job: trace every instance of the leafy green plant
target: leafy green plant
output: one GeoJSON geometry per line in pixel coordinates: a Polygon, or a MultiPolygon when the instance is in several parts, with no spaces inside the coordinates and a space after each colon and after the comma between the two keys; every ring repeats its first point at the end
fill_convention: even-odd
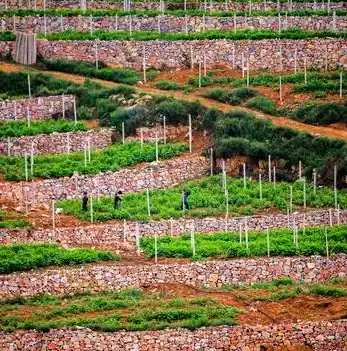
{"type": "Polygon", "coordinates": [[[247,39],[251,40],[274,39],[280,38],[297,40],[301,39],[320,38],[332,37],[335,38],[347,38],[347,32],[327,31],[311,31],[299,29],[290,29],[284,30],[279,33],[276,31],[264,29],[265,30],[253,30],[245,29],[243,30],[231,31],[217,30],[189,33],[163,33],[140,31],[130,33],[121,31],[115,32],[111,32],[103,30],[94,31],[93,34],[86,32],[67,31],[59,33],[48,34],[44,37],[42,33],[39,37],[43,37],[49,40],[95,40],[95,38],[102,40],[129,40],[133,39],[145,41],[158,39],[163,40],[208,40],[219,39],[240,40],[247,39]]]}
{"type": "Polygon", "coordinates": [[[181,85],[171,81],[167,81],[163,80],[165,81],[160,81],[156,83],[155,84],[156,88],[163,90],[180,90],[184,88],[185,87],[181,85]]]}
{"type": "Polygon", "coordinates": [[[337,102],[329,102],[321,104],[317,104],[312,102],[310,103],[302,104],[293,112],[292,116],[293,118],[302,122],[311,124],[316,125],[326,125],[339,122],[342,123],[347,123],[347,103],[341,104],[337,102]]]}
{"type": "MultiPolygon", "coordinates": [[[[245,235],[233,232],[224,233],[202,234],[195,234],[196,254],[204,258],[212,257],[225,258],[229,258],[253,256],[267,256],[267,234],[264,232],[252,232],[248,233],[248,250],[245,239],[245,235]]],[[[298,239],[298,246],[294,245],[292,231],[288,229],[279,229],[270,231],[270,252],[271,256],[288,256],[301,255],[305,256],[316,255],[326,255],[326,249],[324,228],[316,227],[311,227],[304,230],[299,230],[298,239]]],[[[191,239],[189,233],[178,237],[162,236],[157,239],[158,248],[157,253],[159,257],[168,257],[193,258],[193,252],[191,246],[191,239]]],[[[328,229],[328,237],[330,253],[347,253],[347,237],[346,226],[338,226],[328,229]]],[[[154,241],[154,237],[141,237],[141,248],[147,257],[154,257],[155,252],[154,241]]],[[[292,282],[287,281],[279,281],[276,286],[292,285],[292,282]]],[[[331,294],[338,293],[335,289],[331,294]]],[[[256,286],[253,288],[262,288],[262,286],[256,286]]]]}
{"type": "MultiPolygon", "coordinates": [[[[81,174],[96,174],[100,172],[115,171],[121,168],[131,166],[141,162],[151,162],[156,159],[156,152],[154,144],[144,144],[142,148],[140,143],[134,142],[115,145],[99,150],[95,150],[91,151],[91,162],[85,163],[85,159],[84,152],[77,152],[68,154],[50,155],[41,155],[35,156],[34,163],[34,172],[33,177],[47,178],[72,176],[75,171],[81,174]]],[[[5,175],[5,179],[14,180],[21,180],[25,179],[25,161],[23,157],[14,157],[0,156],[0,172],[5,175]]],[[[183,144],[178,143],[174,144],[160,144],[158,150],[160,159],[167,159],[178,155],[188,148],[183,144]]]]}
{"type": "Polygon", "coordinates": [[[257,91],[244,87],[240,88],[233,91],[228,91],[221,89],[215,89],[211,90],[204,95],[207,97],[224,103],[228,103],[232,105],[239,105],[246,100],[257,95],[257,91]]]}
{"type": "Polygon", "coordinates": [[[18,137],[28,135],[32,135],[57,133],[68,132],[87,131],[88,129],[85,123],[78,121],[76,124],[75,122],[63,119],[56,120],[50,119],[44,120],[34,120],[30,122],[30,128],[26,121],[12,121],[0,122],[0,138],[11,137],[18,137]]]}
{"type": "Polygon", "coordinates": [[[25,271],[42,267],[53,265],[61,266],[99,261],[119,260],[119,256],[114,255],[110,252],[91,249],[65,249],[55,244],[14,244],[16,245],[0,246],[0,274],[5,274],[17,271],[25,271]]]}
{"type": "MultiPolygon", "coordinates": [[[[99,221],[106,221],[112,219],[124,219],[139,220],[179,218],[183,216],[196,217],[216,216],[226,213],[225,196],[222,187],[221,176],[214,176],[196,181],[192,181],[170,189],[159,189],[150,191],[151,217],[148,216],[146,197],[146,192],[124,194],[121,209],[114,209],[112,198],[103,197],[93,202],[94,220],[99,221]],[[190,209],[184,212],[180,210],[181,196],[182,189],[188,189],[190,193],[189,200],[190,209]]],[[[268,208],[276,208],[281,211],[286,212],[289,206],[290,196],[289,186],[293,185],[293,200],[294,208],[300,208],[303,204],[303,182],[297,182],[292,184],[284,183],[278,183],[275,190],[272,183],[263,182],[263,199],[259,200],[259,186],[257,182],[247,180],[246,190],[244,189],[243,180],[227,177],[228,197],[230,215],[246,215],[258,213],[268,208]]],[[[321,187],[315,194],[311,185],[306,184],[307,206],[318,208],[330,207],[334,205],[334,197],[332,189],[321,187]]],[[[89,220],[89,214],[81,210],[80,200],[76,199],[60,201],[58,205],[64,212],[78,217],[83,220],[89,220]]],[[[341,208],[347,208],[347,197],[345,191],[339,191],[338,196],[338,202],[341,208]]]]}
{"type": "Polygon", "coordinates": [[[278,115],[278,112],[275,103],[270,99],[264,96],[256,96],[251,99],[247,102],[247,106],[271,115],[278,115]]]}

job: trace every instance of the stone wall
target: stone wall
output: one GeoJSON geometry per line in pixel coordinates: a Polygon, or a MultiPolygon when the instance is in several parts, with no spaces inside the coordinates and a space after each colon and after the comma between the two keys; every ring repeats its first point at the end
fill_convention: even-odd
{"type": "Polygon", "coordinates": [[[96,130],[90,130],[86,132],[71,132],[61,133],[43,134],[32,136],[15,137],[4,139],[0,139],[0,154],[15,156],[23,156],[30,153],[32,149],[35,154],[55,154],[75,152],[84,150],[88,145],[88,140],[90,145],[91,149],[100,149],[112,145],[112,129],[98,129],[96,130]]]}
{"type": "MultiPolygon", "coordinates": [[[[278,16],[254,17],[235,17],[236,23],[233,17],[215,17],[208,15],[204,17],[200,16],[182,16],[162,15],[154,17],[142,16],[98,17],[81,16],[71,17],[46,17],[46,29],[47,33],[68,30],[73,30],[86,32],[103,29],[110,31],[129,31],[130,27],[134,31],[158,31],[159,26],[161,32],[200,32],[204,30],[213,30],[218,29],[222,30],[247,29],[259,30],[264,29],[278,30],[278,28],[285,29],[299,28],[309,30],[335,30],[342,31],[347,29],[347,16],[337,16],[334,21],[334,16],[282,16],[279,20],[278,16]]],[[[12,17],[2,17],[0,20],[0,27],[4,31],[11,31],[44,33],[45,29],[44,25],[45,21],[43,16],[29,16],[25,17],[16,17],[15,22],[12,17]]]]}
{"type": "Polygon", "coordinates": [[[32,205],[37,205],[50,206],[52,200],[81,197],[83,191],[87,191],[91,195],[95,196],[100,195],[108,195],[118,189],[120,189],[125,192],[134,192],[154,188],[165,188],[189,180],[200,177],[208,173],[209,167],[209,162],[203,157],[192,155],[194,156],[178,157],[157,163],[138,165],[132,168],[122,169],[113,173],[112,172],[100,173],[96,175],[76,175],[69,177],[54,179],[40,180],[32,182],[10,183],[12,182],[0,182],[0,192],[3,197],[18,202],[22,202],[24,198],[32,205]]]}
{"type": "MultiPolygon", "coordinates": [[[[34,120],[51,117],[54,114],[58,113],[62,114],[63,110],[63,97],[59,95],[60,96],[54,96],[36,97],[29,99],[12,100],[8,100],[0,101],[0,121],[13,120],[27,120],[27,111],[29,111],[30,119],[34,120]]],[[[64,98],[65,107],[65,111],[72,110],[75,97],[72,95],[65,95],[64,98]]]]}
{"type": "Polygon", "coordinates": [[[299,350],[300,347],[309,348],[313,351],[343,351],[347,349],[347,320],[339,320],[335,321],[325,321],[263,325],[252,326],[244,325],[233,327],[217,327],[201,328],[196,330],[178,329],[171,329],[160,331],[124,332],[103,333],[81,328],[77,329],[56,329],[45,333],[36,331],[23,331],[12,333],[0,332],[0,348],[5,351],[17,350],[35,351],[39,350],[94,351],[118,350],[137,351],[156,351],[160,350],[175,351],[193,351],[197,350],[202,351],[259,351],[274,347],[283,346],[299,350]]]}
{"type": "MultiPolygon", "coordinates": [[[[255,11],[272,10],[290,11],[295,10],[328,10],[329,7],[331,10],[340,9],[346,9],[347,5],[346,2],[340,1],[335,2],[331,1],[329,6],[328,1],[314,3],[313,1],[309,2],[281,2],[278,9],[277,1],[266,1],[265,5],[263,1],[256,2],[252,2],[251,10],[255,11]]],[[[227,6],[224,1],[217,2],[211,1],[206,1],[206,11],[223,11],[227,10],[231,11],[236,10],[249,10],[249,5],[248,1],[241,3],[239,2],[227,1],[227,6]]],[[[88,10],[89,9],[118,9],[123,10],[123,1],[111,2],[107,0],[86,0],[88,10]]],[[[46,0],[46,9],[63,8],[77,9],[80,8],[80,0],[46,0]]],[[[35,0],[0,0],[0,8],[5,8],[5,3],[7,3],[7,9],[13,9],[34,8],[35,0]]],[[[131,4],[131,10],[160,10],[160,1],[133,1],[131,4]]],[[[205,9],[205,0],[201,0],[197,2],[187,2],[187,9],[205,9]]],[[[165,9],[184,9],[183,0],[181,3],[165,1],[165,9]]],[[[36,0],[36,7],[42,9],[43,7],[43,0],[36,0]]]]}
{"type": "MultiPolygon", "coordinates": [[[[145,47],[147,65],[160,69],[183,69],[191,66],[191,47],[193,55],[193,62],[196,66],[202,54],[206,54],[206,64],[208,68],[221,64],[241,69],[242,65],[242,53],[246,61],[249,60],[250,71],[259,70],[270,70],[274,71],[287,70],[294,70],[296,61],[298,71],[304,71],[304,58],[306,54],[308,68],[324,69],[327,60],[328,69],[335,69],[340,66],[347,70],[347,41],[343,39],[322,38],[318,39],[288,40],[290,39],[248,40],[233,41],[229,40],[203,40],[181,41],[165,41],[161,40],[149,41],[124,40],[104,41],[98,41],[98,59],[108,64],[141,70],[143,62],[143,52],[145,47]]],[[[95,41],[56,41],[38,40],[38,52],[46,59],[66,59],[91,62],[95,62],[95,41]]],[[[4,55],[12,52],[13,43],[2,41],[0,45],[0,55],[4,55]]]]}
{"type": "MultiPolygon", "coordinates": [[[[15,137],[0,139],[0,154],[4,155],[19,156],[23,156],[31,152],[32,147],[35,154],[56,154],[73,152],[78,151],[83,151],[88,144],[89,139],[91,149],[100,149],[112,145],[112,134],[119,136],[115,130],[103,128],[105,129],[92,130],[85,132],[71,132],[61,133],[43,134],[32,136],[15,137]]],[[[136,141],[155,142],[156,138],[161,142],[166,138],[166,141],[175,140],[179,137],[188,133],[188,127],[184,126],[166,126],[165,137],[163,128],[161,125],[150,128],[141,128],[136,131],[136,136],[132,137],[127,137],[125,141],[136,141]]]]}
{"type": "Polygon", "coordinates": [[[201,233],[209,233],[227,230],[238,233],[240,229],[244,234],[245,222],[247,222],[248,230],[263,231],[268,227],[271,229],[280,228],[293,227],[294,222],[300,229],[304,226],[318,226],[329,225],[330,223],[334,225],[347,223],[347,210],[338,212],[334,210],[321,210],[312,212],[305,213],[305,219],[303,213],[296,213],[288,218],[287,215],[280,214],[265,216],[251,216],[230,218],[226,221],[220,218],[187,219],[167,220],[143,222],[135,222],[131,221],[75,227],[60,227],[48,229],[34,229],[28,228],[4,229],[0,229],[0,244],[5,244],[23,242],[57,242],[68,246],[81,245],[104,245],[121,246],[124,241],[134,244],[137,226],[138,227],[140,236],[168,235],[177,236],[185,233],[189,233],[194,226],[194,232],[201,233]]]}
{"type": "Polygon", "coordinates": [[[33,296],[44,293],[49,294],[64,295],[86,291],[97,292],[108,290],[118,290],[126,288],[139,288],[148,285],[176,283],[183,284],[197,288],[210,287],[220,287],[224,285],[237,284],[248,285],[259,282],[268,282],[283,277],[289,277],[296,281],[302,281],[310,283],[322,282],[334,277],[346,278],[347,268],[347,255],[339,254],[328,258],[319,256],[303,257],[267,257],[227,260],[221,261],[206,261],[186,263],[170,263],[126,265],[121,263],[101,263],[68,267],[52,268],[0,275],[0,300],[8,299],[20,296],[33,296]]]}
{"type": "MultiPolygon", "coordinates": [[[[145,46],[147,64],[159,69],[165,67],[172,69],[190,67],[190,47],[192,47],[194,64],[196,65],[201,55],[205,53],[207,66],[211,67],[216,64],[224,64],[231,66],[242,67],[242,54],[249,59],[250,71],[268,69],[277,71],[282,70],[294,70],[295,56],[295,49],[297,49],[298,70],[303,70],[304,55],[307,55],[307,67],[325,68],[326,46],[328,50],[328,68],[335,68],[342,65],[347,70],[347,41],[343,39],[280,40],[279,40],[248,40],[234,42],[230,40],[159,41],[99,41],[99,60],[109,64],[142,70],[143,50],[145,46]],[[282,48],[282,66],[280,56],[280,48],[282,48]],[[235,47],[235,56],[232,55],[235,47]]],[[[39,40],[38,45],[38,51],[47,59],[56,59],[61,58],[94,62],[94,41],[51,41],[39,40]]]]}

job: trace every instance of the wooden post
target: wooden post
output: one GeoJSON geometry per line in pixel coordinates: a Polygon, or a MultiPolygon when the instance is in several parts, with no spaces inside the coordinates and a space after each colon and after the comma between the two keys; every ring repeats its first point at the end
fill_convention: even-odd
{"type": "Polygon", "coordinates": [[[192,152],[192,121],[190,113],[188,116],[189,128],[189,150],[191,154],[192,152]]]}
{"type": "Polygon", "coordinates": [[[295,48],[294,57],[294,72],[296,75],[297,71],[297,48],[295,48]]]}
{"type": "Polygon", "coordinates": [[[271,182],[271,155],[268,155],[268,180],[270,184],[271,182]]]}
{"type": "Polygon", "coordinates": [[[281,15],[282,14],[278,13],[278,34],[281,34],[281,15]]]}
{"type": "Polygon", "coordinates": [[[140,128],[140,138],[141,150],[143,148],[144,140],[143,132],[143,128],[140,128]]]}
{"type": "Polygon", "coordinates": [[[62,113],[64,119],[65,117],[65,98],[63,93],[62,95],[62,113]]]}
{"type": "Polygon", "coordinates": [[[337,202],[338,204],[337,197],[337,167],[338,166],[334,165],[334,201],[335,209],[337,209],[337,202]]]}
{"type": "Polygon", "coordinates": [[[328,45],[326,45],[325,48],[325,70],[327,73],[328,69],[328,45]]]}
{"type": "Polygon", "coordinates": [[[302,163],[300,159],[299,164],[299,180],[302,180],[302,163]]]}
{"type": "Polygon", "coordinates": [[[206,23],[205,14],[203,14],[202,19],[202,31],[205,32],[206,27],[206,23]]]}
{"type": "Polygon", "coordinates": [[[235,55],[235,44],[233,41],[233,56],[232,54],[233,59],[232,68],[235,69],[235,62],[236,64],[235,55]]]}
{"type": "Polygon", "coordinates": [[[56,226],[55,215],[55,200],[52,200],[52,226],[53,230],[54,230],[56,226]]]}
{"type": "Polygon", "coordinates": [[[31,78],[29,74],[28,74],[27,78],[28,82],[28,94],[30,100],[32,96],[31,95],[31,78]]]}
{"type": "Polygon", "coordinates": [[[166,135],[166,117],[167,116],[163,115],[163,143],[166,144],[166,138],[167,140],[166,135]]]}
{"type": "Polygon", "coordinates": [[[125,142],[125,125],[123,121],[121,125],[122,131],[122,143],[124,146],[125,142]]]}
{"type": "Polygon", "coordinates": [[[243,165],[243,181],[244,189],[246,189],[246,165],[245,163],[241,164],[243,165]]]}
{"type": "Polygon", "coordinates": [[[340,87],[339,91],[340,93],[339,95],[342,100],[343,94],[343,73],[341,69],[340,74],[340,87]]]}
{"type": "Polygon", "coordinates": [[[185,16],[185,34],[188,35],[188,21],[186,13],[185,16]]]}
{"type": "Polygon", "coordinates": [[[307,58],[305,53],[304,60],[304,81],[306,85],[307,83],[307,58]]]}
{"type": "Polygon", "coordinates": [[[140,253],[140,239],[139,224],[140,223],[136,222],[136,247],[137,255],[141,254],[140,253]]]}
{"type": "Polygon", "coordinates": [[[276,168],[274,165],[273,170],[273,186],[275,190],[276,188],[276,168]]]}
{"type": "Polygon", "coordinates": [[[86,168],[87,166],[87,145],[85,145],[84,148],[84,164],[86,168]]]}
{"type": "Polygon", "coordinates": [[[317,173],[315,168],[313,171],[313,185],[314,195],[316,195],[317,183],[317,173]]]}
{"type": "Polygon", "coordinates": [[[194,68],[194,64],[193,51],[192,45],[190,45],[190,60],[191,70],[195,69],[194,68]]]}
{"type": "Polygon", "coordinates": [[[239,242],[241,246],[242,243],[242,225],[240,221],[239,226],[239,242]]]}
{"type": "Polygon", "coordinates": [[[337,210],[337,224],[339,227],[340,223],[340,206],[338,203],[337,210]]]}
{"type": "Polygon", "coordinates": [[[233,25],[234,35],[236,32],[237,26],[236,17],[236,13],[234,13],[233,16],[233,25]]]}
{"type": "Polygon", "coordinates": [[[147,82],[146,73],[146,65],[145,50],[145,45],[143,48],[143,80],[145,84],[147,82]]]}
{"type": "Polygon", "coordinates": [[[303,182],[303,201],[304,209],[306,209],[306,180],[304,177],[303,182]]]}
{"type": "Polygon", "coordinates": [[[28,106],[27,108],[27,125],[30,129],[31,124],[30,126],[31,118],[29,108],[28,106]]]}
{"type": "Polygon", "coordinates": [[[213,176],[213,148],[210,148],[210,175],[213,176]]]}
{"type": "Polygon", "coordinates": [[[98,48],[98,39],[95,39],[94,43],[95,49],[95,66],[97,70],[99,67],[98,63],[99,59],[98,48]]]}
{"type": "Polygon", "coordinates": [[[147,210],[149,218],[151,216],[150,205],[150,200],[149,189],[147,189],[146,192],[146,196],[147,210]]]}
{"type": "Polygon", "coordinates": [[[93,216],[93,198],[91,193],[90,200],[90,220],[92,224],[94,219],[93,216]]]}
{"type": "Polygon", "coordinates": [[[11,150],[10,139],[8,136],[7,141],[7,154],[10,158],[11,154],[11,150]]]}
{"type": "Polygon", "coordinates": [[[290,211],[287,207],[287,227],[290,228],[290,211]]]}
{"type": "Polygon", "coordinates": [[[290,208],[289,206],[290,210],[290,213],[293,213],[293,187],[291,184],[290,189],[290,208]]]}
{"type": "Polygon", "coordinates": [[[33,179],[34,173],[34,155],[33,144],[32,142],[31,148],[30,159],[30,164],[31,176],[33,179]]]}
{"type": "Polygon", "coordinates": [[[192,256],[195,257],[196,255],[196,249],[195,238],[194,227],[194,223],[192,220],[191,229],[191,240],[192,256]]]}
{"type": "Polygon", "coordinates": [[[74,116],[74,123],[77,124],[77,115],[76,102],[76,98],[74,98],[73,102],[74,116]]]}
{"type": "Polygon", "coordinates": [[[332,209],[330,207],[329,212],[329,224],[331,228],[333,225],[332,213],[332,209]]]}
{"type": "Polygon", "coordinates": [[[93,36],[93,15],[90,15],[90,22],[89,20],[90,24],[90,36],[93,36]]]}
{"type": "Polygon", "coordinates": [[[64,19],[62,15],[60,15],[60,31],[63,32],[64,32],[64,21],[63,23],[64,19]]]}
{"type": "Polygon", "coordinates": [[[259,173],[259,197],[261,201],[263,197],[262,194],[262,175],[263,174],[259,173]]]}
{"type": "Polygon", "coordinates": [[[201,85],[202,76],[201,78],[202,74],[202,69],[201,56],[199,59],[199,72],[198,83],[198,87],[201,88],[202,84],[201,85]]]}
{"type": "Polygon", "coordinates": [[[249,254],[249,250],[248,237],[248,230],[247,217],[245,217],[245,236],[246,246],[247,254],[249,254]]]}
{"type": "Polygon", "coordinates": [[[155,136],[155,148],[156,160],[157,164],[159,161],[159,157],[158,142],[158,135],[156,131],[155,136]]]}
{"type": "Polygon", "coordinates": [[[206,78],[207,74],[207,70],[206,57],[205,52],[204,51],[203,58],[203,65],[204,75],[206,78]]]}
{"type": "Polygon", "coordinates": [[[91,160],[91,147],[90,142],[90,138],[89,136],[87,140],[88,154],[88,161],[90,164],[91,160]]]}
{"type": "Polygon", "coordinates": [[[267,236],[267,254],[269,258],[270,256],[270,243],[269,232],[269,228],[268,226],[266,230],[267,236]]]}
{"type": "Polygon", "coordinates": [[[28,156],[26,153],[24,157],[25,163],[25,178],[27,182],[28,180],[28,156]]]}
{"type": "Polygon", "coordinates": [[[157,264],[158,260],[158,249],[157,236],[157,232],[155,231],[154,239],[155,253],[155,264],[157,264]]]}

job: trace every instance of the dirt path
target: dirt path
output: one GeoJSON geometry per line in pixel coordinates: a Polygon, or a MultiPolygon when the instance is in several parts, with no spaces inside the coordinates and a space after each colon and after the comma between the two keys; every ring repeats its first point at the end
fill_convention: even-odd
{"type": "MultiPolygon", "coordinates": [[[[288,118],[282,117],[275,117],[243,107],[239,107],[235,108],[227,104],[221,103],[201,96],[198,91],[190,94],[185,94],[180,91],[164,91],[148,87],[140,87],[136,86],[135,89],[140,93],[162,96],[171,96],[177,99],[188,101],[199,101],[204,105],[208,107],[214,107],[219,109],[224,112],[235,110],[240,110],[253,113],[256,117],[271,120],[276,126],[289,127],[299,131],[303,131],[316,136],[324,136],[332,138],[338,138],[347,140],[347,131],[335,129],[331,127],[317,126],[310,125],[298,122],[288,118]]],[[[72,74],[52,71],[44,71],[47,73],[51,74],[55,77],[68,80],[78,84],[83,84],[86,78],[84,77],[72,74]]],[[[26,67],[19,65],[4,63],[0,62],[0,70],[12,72],[24,70],[26,67]]],[[[120,84],[117,83],[91,78],[90,80],[98,83],[106,87],[114,87],[120,84]]]]}

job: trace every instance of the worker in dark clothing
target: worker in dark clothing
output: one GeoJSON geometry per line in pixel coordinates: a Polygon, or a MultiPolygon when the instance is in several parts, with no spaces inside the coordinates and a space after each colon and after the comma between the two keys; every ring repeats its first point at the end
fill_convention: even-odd
{"type": "Polygon", "coordinates": [[[188,196],[190,195],[190,191],[184,190],[182,192],[182,199],[181,206],[181,210],[189,210],[188,196]]]}
{"type": "Polygon", "coordinates": [[[88,199],[87,192],[84,192],[82,200],[82,209],[83,211],[87,211],[87,207],[88,199]]]}
{"type": "Polygon", "coordinates": [[[114,208],[117,209],[119,208],[120,204],[120,203],[122,200],[121,196],[120,196],[122,193],[122,191],[116,191],[114,199],[114,208]]]}

